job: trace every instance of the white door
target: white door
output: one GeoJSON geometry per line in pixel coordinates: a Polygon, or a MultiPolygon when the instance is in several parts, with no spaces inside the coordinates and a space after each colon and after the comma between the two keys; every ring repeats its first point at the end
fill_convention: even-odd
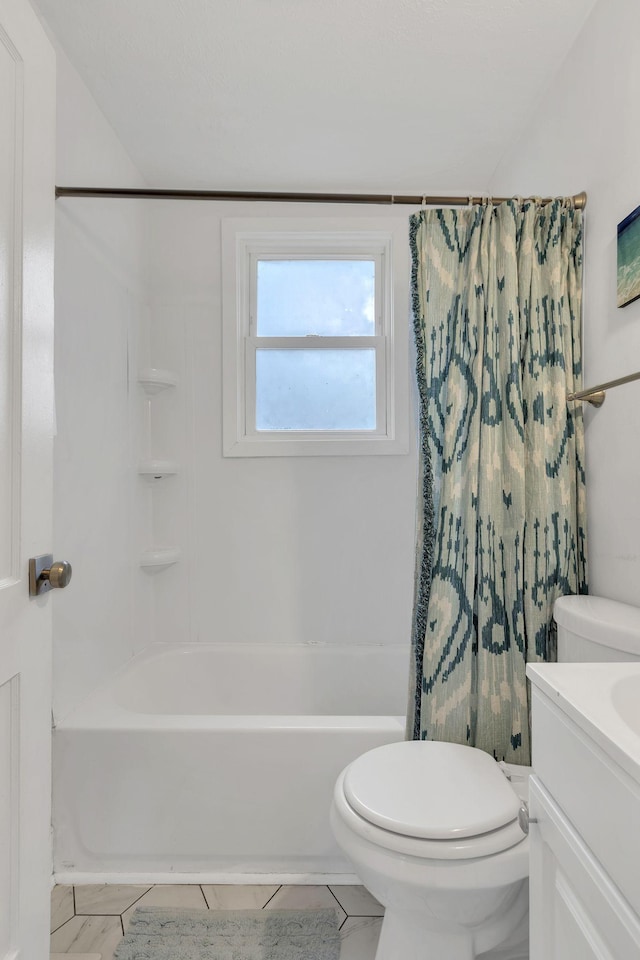
{"type": "Polygon", "coordinates": [[[32,600],[28,594],[28,558],[52,549],[53,317],[53,256],[55,105],[55,64],[53,51],[27,0],[0,0],[0,960],[44,960],[48,955],[48,923],[51,868],[50,841],[51,638],[51,594],[32,600]]]}

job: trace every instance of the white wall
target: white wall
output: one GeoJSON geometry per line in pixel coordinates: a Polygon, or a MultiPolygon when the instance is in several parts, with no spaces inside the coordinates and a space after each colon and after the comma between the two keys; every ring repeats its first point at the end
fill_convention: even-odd
{"type": "MultiPolygon", "coordinates": [[[[548,195],[573,194],[584,188],[589,194],[586,221],[585,294],[584,299],[585,387],[640,370],[640,301],[621,309],[616,308],[616,225],[640,203],[640,125],[637,117],[640,98],[640,59],[637,48],[640,31],[640,4],[635,0],[599,0],[562,69],[542,97],[537,114],[528,122],[524,135],[496,171],[490,191],[497,196],[511,193],[548,195]]],[[[609,392],[603,407],[597,411],[585,404],[591,592],[640,605],[640,444],[639,439],[640,381],[609,392]]]]}
{"type": "MultiPolygon", "coordinates": [[[[409,644],[413,585],[416,466],[415,413],[411,410],[411,454],[401,456],[228,459],[222,458],[221,276],[220,233],[221,217],[336,216],[398,216],[397,210],[306,205],[229,204],[165,201],[150,206],[152,306],[151,335],[153,365],[177,370],[179,387],[154,399],[152,445],[156,456],[178,459],[180,474],[154,485],[154,533],[158,544],[176,544],[183,549],[183,562],[155,576],[157,640],[361,643],[409,644]]],[[[408,285],[408,272],[395,280],[408,285]]]]}
{"type": "MultiPolygon", "coordinates": [[[[70,560],[74,569],[70,587],[54,595],[54,715],[57,720],[148,641],[151,634],[152,586],[138,567],[138,554],[150,527],[150,495],[136,475],[141,401],[135,380],[139,348],[145,353],[146,303],[146,231],[139,201],[57,200],[56,257],[56,316],[55,343],[57,428],[54,473],[55,497],[53,549],[57,558],[70,560]]],[[[67,58],[58,50],[57,184],[62,185],[143,185],[143,181],[67,58]]]]}
{"type": "MultiPolygon", "coordinates": [[[[220,225],[222,216],[398,216],[397,210],[335,207],[64,199],[57,203],[56,303],[56,383],[58,434],[55,451],[55,553],[74,564],[73,584],[55,597],[55,715],[58,720],[146,644],[153,641],[375,642],[408,645],[411,621],[416,483],[415,411],[405,411],[412,423],[411,454],[399,456],[224,460],[221,454],[221,284],[220,225]],[[149,404],[135,382],[138,369],[151,365],[176,371],[179,387],[157,395],[149,404]],[[180,564],[154,574],[140,572],[137,559],[144,548],[176,545],[183,551],[180,564]],[[149,456],[178,460],[180,473],[152,485],[136,476],[138,461],[149,456]]],[[[58,185],[145,185],[64,53],[58,53],[58,185]]],[[[408,274],[396,279],[408,286],[408,274]]]]}

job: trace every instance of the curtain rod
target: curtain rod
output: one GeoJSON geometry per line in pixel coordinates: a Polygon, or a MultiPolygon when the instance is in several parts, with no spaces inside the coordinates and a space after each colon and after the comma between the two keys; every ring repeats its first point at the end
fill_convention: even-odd
{"type": "MultiPolygon", "coordinates": [[[[264,201],[404,205],[419,206],[425,205],[460,206],[469,204],[502,203],[514,198],[503,198],[484,196],[450,196],[355,194],[341,194],[268,192],[216,191],[112,188],[80,187],[55,187],[55,198],[72,197],[104,198],[161,199],[228,201],[264,201]]],[[[570,198],[576,209],[585,209],[588,195],[584,191],[570,198]]],[[[527,198],[538,199],[544,204],[552,202],[555,198],[527,198]]]]}

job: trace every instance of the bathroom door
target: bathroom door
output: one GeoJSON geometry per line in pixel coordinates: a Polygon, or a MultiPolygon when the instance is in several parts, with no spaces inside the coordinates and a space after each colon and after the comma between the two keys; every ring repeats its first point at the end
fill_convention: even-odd
{"type": "Polygon", "coordinates": [[[55,61],[53,51],[28,0],[0,0],[0,960],[44,960],[48,955],[48,923],[51,869],[50,836],[51,649],[51,594],[32,600],[28,594],[28,558],[52,549],[53,320],[53,249],[55,133],[55,61]]]}

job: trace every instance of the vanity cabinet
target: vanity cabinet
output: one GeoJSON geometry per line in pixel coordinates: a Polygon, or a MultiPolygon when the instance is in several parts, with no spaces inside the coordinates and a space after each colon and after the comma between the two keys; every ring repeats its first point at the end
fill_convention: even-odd
{"type": "Polygon", "coordinates": [[[536,778],[532,778],[530,794],[530,814],[538,821],[530,831],[530,960],[638,960],[640,956],[640,922],[612,881],[558,806],[536,778]]]}
{"type": "Polygon", "coordinates": [[[530,670],[533,687],[533,775],[530,785],[530,960],[640,960],[640,781],[632,764],[618,762],[622,755],[581,716],[576,704],[568,703],[553,683],[559,677],[560,687],[567,672],[558,665],[545,665],[530,670]]]}

